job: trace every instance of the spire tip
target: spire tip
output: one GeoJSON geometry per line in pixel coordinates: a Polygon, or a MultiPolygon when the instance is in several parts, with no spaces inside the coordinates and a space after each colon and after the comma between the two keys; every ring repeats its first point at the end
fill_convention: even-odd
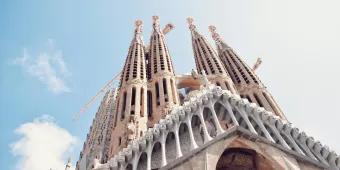
{"type": "Polygon", "coordinates": [[[135,21],[135,28],[136,26],[135,30],[136,35],[137,34],[142,32],[143,21],[138,19],[138,20],[135,21]]]}
{"type": "Polygon", "coordinates": [[[159,16],[155,15],[153,16],[152,17],[152,18],[154,22],[159,21],[159,16]]]}
{"type": "Polygon", "coordinates": [[[215,33],[216,31],[216,27],[213,25],[211,25],[208,27],[211,33],[215,33]]]}
{"type": "Polygon", "coordinates": [[[187,19],[187,23],[190,25],[194,25],[193,24],[194,19],[192,17],[188,17],[187,19]]]}
{"type": "Polygon", "coordinates": [[[215,41],[220,40],[220,36],[219,35],[216,31],[216,27],[212,25],[211,25],[208,27],[210,32],[211,32],[211,35],[212,37],[215,41]]]}
{"type": "Polygon", "coordinates": [[[135,21],[135,26],[138,27],[142,25],[143,23],[143,21],[138,19],[138,20],[135,21]]]}
{"type": "Polygon", "coordinates": [[[159,29],[159,16],[155,16],[157,15],[153,16],[152,15],[153,23],[153,28],[157,30],[159,29]]]}
{"type": "Polygon", "coordinates": [[[194,30],[196,28],[194,24],[193,23],[194,19],[192,17],[188,17],[187,20],[188,25],[189,23],[189,28],[190,30],[194,30]]]}

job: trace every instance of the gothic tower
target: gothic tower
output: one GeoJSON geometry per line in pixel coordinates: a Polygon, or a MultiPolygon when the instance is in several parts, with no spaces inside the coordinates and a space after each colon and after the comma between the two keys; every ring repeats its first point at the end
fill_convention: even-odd
{"type": "Polygon", "coordinates": [[[192,43],[196,66],[198,73],[203,74],[204,71],[207,74],[208,78],[211,82],[224,89],[231,91],[232,93],[236,93],[235,87],[227,72],[225,70],[221,62],[216,53],[204,36],[199,33],[198,32],[195,25],[194,26],[192,17],[187,19],[189,26],[189,28],[191,32],[192,39],[192,43]]]}
{"type": "Polygon", "coordinates": [[[104,162],[107,160],[107,147],[106,149],[108,137],[111,133],[111,128],[112,116],[113,114],[112,109],[114,108],[114,104],[117,92],[115,88],[114,89],[108,90],[105,94],[96,114],[89,132],[87,135],[86,140],[83,145],[83,148],[80,154],[80,159],[77,163],[77,167],[92,167],[92,160],[95,158],[104,162]]]}
{"type": "MultiPolygon", "coordinates": [[[[173,106],[179,104],[179,99],[176,86],[176,81],[172,62],[170,54],[167,46],[165,42],[165,37],[163,33],[160,29],[159,20],[159,16],[153,16],[153,31],[151,35],[150,42],[149,50],[147,55],[148,71],[148,121],[148,126],[151,127],[167,114],[169,110],[173,106]]],[[[166,29],[170,29],[174,26],[168,24],[166,29]]]]}
{"type": "Polygon", "coordinates": [[[117,107],[113,124],[113,128],[111,138],[110,152],[110,156],[117,153],[120,149],[126,147],[128,141],[139,138],[147,128],[146,126],[147,120],[146,94],[147,88],[146,65],[145,60],[145,49],[144,44],[142,38],[142,21],[138,20],[137,19],[134,37],[130,45],[129,50],[121,76],[121,80],[118,94],[116,103],[116,107],[117,107]]]}
{"type": "Polygon", "coordinates": [[[226,70],[227,70],[233,81],[239,94],[243,97],[248,99],[251,102],[256,103],[260,106],[265,108],[266,110],[271,111],[281,118],[286,119],[284,115],[276,102],[268,91],[264,85],[259,79],[252,69],[235,53],[233,49],[224,42],[220,36],[216,31],[216,27],[212,26],[209,26],[209,30],[211,31],[213,39],[215,40],[218,51],[218,54],[226,70]]]}

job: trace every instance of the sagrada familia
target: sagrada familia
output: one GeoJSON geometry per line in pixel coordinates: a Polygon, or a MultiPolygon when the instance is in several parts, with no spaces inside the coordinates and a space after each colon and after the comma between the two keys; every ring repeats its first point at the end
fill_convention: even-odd
{"type": "MultiPolygon", "coordinates": [[[[216,49],[210,45],[206,38],[200,34],[191,17],[187,19],[191,34],[193,51],[196,67],[191,74],[176,75],[169,50],[166,44],[165,36],[174,26],[170,24],[166,25],[164,29],[160,30],[159,17],[153,16],[153,28],[149,45],[144,44],[142,37],[142,21],[138,20],[121,75],[119,86],[106,92],[93,121],[76,166],[76,170],[140,170],[163,169],[188,170],[315,170],[325,169],[340,170],[340,156],[289,122],[277,103],[251,67],[247,65],[237,53],[220,37],[214,26],[208,26],[213,39],[216,43],[216,49]]],[[[71,168],[69,164],[65,168],[71,168]]]]}

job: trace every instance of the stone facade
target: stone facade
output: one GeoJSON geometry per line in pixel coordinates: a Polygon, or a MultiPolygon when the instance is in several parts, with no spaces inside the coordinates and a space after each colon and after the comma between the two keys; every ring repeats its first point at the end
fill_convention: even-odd
{"type": "Polygon", "coordinates": [[[117,90],[108,92],[104,97],[100,110],[94,121],[77,165],[77,170],[118,170],[185,169],[205,170],[216,169],[262,169],[266,170],[277,169],[299,169],[303,170],[324,169],[340,170],[340,157],[334,152],[288,122],[277,104],[255,74],[218,35],[215,27],[210,27],[217,45],[218,55],[213,49],[203,35],[199,34],[191,18],[188,20],[191,33],[197,71],[193,70],[191,75],[175,75],[169,51],[165,41],[165,35],[174,27],[169,23],[162,32],[159,27],[159,17],[153,16],[153,28],[149,46],[144,45],[142,38],[142,22],[137,20],[135,32],[121,76],[120,86],[117,90]],[[179,90],[185,88],[185,93],[179,90]]]}

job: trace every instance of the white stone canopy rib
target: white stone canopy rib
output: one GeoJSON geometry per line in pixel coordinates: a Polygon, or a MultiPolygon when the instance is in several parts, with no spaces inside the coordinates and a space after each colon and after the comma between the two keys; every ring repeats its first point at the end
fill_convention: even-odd
{"type": "Polygon", "coordinates": [[[196,150],[208,143],[215,141],[222,140],[221,136],[227,135],[233,131],[222,129],[217,117],[214,106],[217,102],[229,112],[223,112],[223,114],[228,114],[233,125],[232,129],[242,129],[255,136],[276,145],[297,155],[308,161],[316,163],[327,169],[331,169],[340,170],[340,156],[326,146],[322,145],[319,141],[315,141],[313,137],[308,136],[305,132],[301,131],[290,123],[284,121],[253,103],[249,103],[247,99],[240,98],[240,96],[232,94],[226,90],[221,90],[219,86],[211,85],[211,86],[201,89],[199,93],[181,106],[175,107],[165,119],[161,119],[158,124],[148,130],[142,138],[130,142],[127,147],[122,150],[105,164],[95,163],[94,169],[98,170],[121,169],[140,169],[141,165],[145,169],[149,170],[157,166],[159,168],[167,166],[170,162],[193,153],[189,151],[196,150]],[[203,113],[205,109],[210,109],[211,117],[215,131],[211,133],[211,129],[204,123],[200,125],[204,133],[202,135],[202,141],[196,140],[194,131],[191,124],[191,119],[196,116],[201,120],[205,119],[203,113]],[[188,127],[189,137],[185,139],[187,143],[181,143],[181,128],[182,123],[188,127]],[[160,153],[156,158],[152,156],[152,151],[154,146],[159,146],[160,153]],[[174,139],[174,143],[165,141],[170,134],[174,139]],[[167,161],[172,155],[173,159],[167,161]],[[174,148],[170,150],[166,148],[174,148]]]}

